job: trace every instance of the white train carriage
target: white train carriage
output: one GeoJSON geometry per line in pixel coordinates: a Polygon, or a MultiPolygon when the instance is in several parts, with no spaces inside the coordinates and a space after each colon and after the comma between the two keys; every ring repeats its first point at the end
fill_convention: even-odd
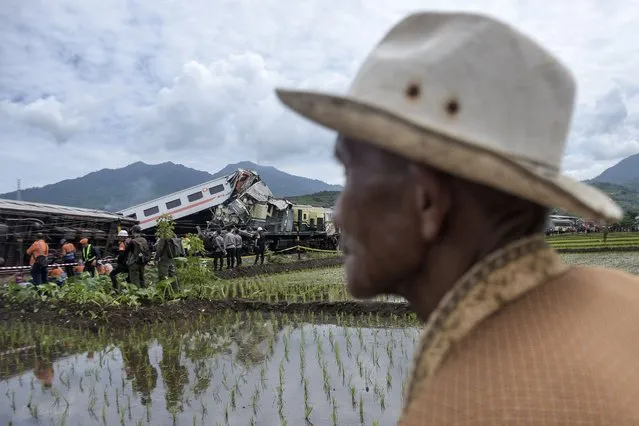
{"type": "Polygon", "coordinates": [[[119,212],[126,217],[138,220],[140,225],[143,230],[155,227],[158,219],[163,214],[168,213],[175,219],[183,218],[214,207],[228,200],[232,193],[234,188],[233,184],[236,174],[222,177],[195,186],[130,207],[119,212]]]}

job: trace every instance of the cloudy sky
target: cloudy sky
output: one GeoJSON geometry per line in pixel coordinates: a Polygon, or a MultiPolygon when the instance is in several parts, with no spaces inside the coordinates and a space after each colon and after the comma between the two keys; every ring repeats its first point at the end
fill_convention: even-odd
{"type": "Polygon", "coordinates": [[[393,23],[408,13],[421,8],[471,10],[493,14],[517,26],[545,45],[571,67],[579,83],[578,107],[563,170],[578,178],[589,178],[623,158],[639,151],[639,0],[565,0],[559,1],[497,0],[455,1],[379,0],[375,1],[353,0],[152,0],[5,0],[0,11],[0,192],[14,190],[19,177],[24,187],[39,186],[104,168],[116,168],[140,160],[150,163],[170,161],[213,172],[230,162],[250,160],[297,174],[341,184],[342,172],[331,157],[333,135],[286,110],[274,97],[273,86],[301,87],[339,91],[345,90],[365,55],[393,23]]]}

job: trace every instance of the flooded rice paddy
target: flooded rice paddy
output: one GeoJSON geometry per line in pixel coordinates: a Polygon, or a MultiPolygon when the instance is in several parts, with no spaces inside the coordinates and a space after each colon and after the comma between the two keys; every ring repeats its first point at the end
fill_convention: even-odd
{"type": "MultiPolygon", "coordinates": [[[[279,425],[293,424],[332,425],[368,425],[395,424],[400,412],[403,392],[420,327],[412,314],[395,314],[388,317],[360,313],[333,315],[318,313],[296,314],[222,311],[193,320],[88,331],[12,320],[0,324],[0,424],[21,425],[279,425]]],[[[268,302],[297,301],[341,301],[351,299],[345,290],[343,268],[330,268],[254,278],[239,285],[243,298],[268,302]]],[[[636,253],[561,254],[565,261],[572,264],[611,267],[637,274],[639,270],[636,253]]]]}
{"type": "Polygon", "coordinates": [[[229,311],[188,323],[169,323],[126,330],[94,333],[25,323],[4,324],[0,326],[0,424],[25,425],[41,424],[50,425],[263,425],[308,424],[321,425],[344,424],[391,424],[398,418],[402,403],[401,399],[419,329],[413,315],[385,318],[374,315],[280,315],[268,317],[260,313],[238,313],[229,311]]]}
{"type": "Polygon", "coordinates": [[[639,252],[600,252],[598,253],[560,253],[562,259],[567,263],[576,265],[602,267],[618,269],[635,274],[639,274],[639,252]]]}

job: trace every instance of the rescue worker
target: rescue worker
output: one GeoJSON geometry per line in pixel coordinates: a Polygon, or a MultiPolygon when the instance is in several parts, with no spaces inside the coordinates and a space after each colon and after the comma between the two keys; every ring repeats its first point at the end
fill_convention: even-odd
{"type": "Polygon", "coordinates": [[[63,270],[60,266],[55,266],[50,269],[48,276],[49,281],[51,281],[55,282],[58,286],[62,286],[66,280],[67,280],[68,276],[63,270]]]}
{"type": "Polygon", "coordinates": [[[234,229],[235,237],[235,248],[236,260],[236,264],[238,267],[241,266],[242,262],[242,252],[243,244],[242,237],[240,234],[240,232],[238,228],[234,229]]]}
{"type": "Polygon", "coordinates": [[[90,273],[91,277],[95,277],[96,273],[97,260],[99,256],[97,249],[91,244],[89,242],[88,238],[84,238],[80,240],[82,256],[84,264],[84,271],[90,273]]]}
{"type": "Polygon", "coordinates": [[[74,275],[74,263],[76,263],[76,246],[71,242],[64,239],[60,240],[61,249],[62,261],[65,265],[65,269],[68,279],[74,275]]]}
{"type": "Polygon", "coordinates": [[[223,269],[224,258],[226,255],[226,251],[224,247],[224,239],[217,230],[214,233],[214,249],[213,253],[214,261],[214,271],[221,270],[223,269]],[[219,266],[217,265],[219,261],[219,266]]]}
{"type": "Polygon", "coordinates": [[[113,289],[118,290],[119,286],[117,279],[117,275],[121,273],[127,273],[126,282],[130,282],[129,273],[128,275],[129,270],[126,264],[126,257],[125,253],[127,245],[129,241],[129,236],[127,230],[121,230],[118,234],[118,251],[116,259],[116,267],[110,272],[109,277],[110,277],[113,289]]]}
{"type": "Polygon", "coordinates": [[[159,238],[157,242],[155,260],[158,270],[158,280],[161,281],[168,277],[173,279],[176,275],[174,258],[179,256],[179,252],[181,247],[176,249],[176,244],[181,244],[181,239],[174,236],[171,238],[159,238]]]}
{"type": "Polygon", "coordinates": [[[232,231],[225,231],[224,240],[224,248],[226,252],[227,269],[233,268],[235,264],[235,236],[232,231]]]}
{"type": "Polygon", "coordinates": [[[142,234],[142,231],[140,225],[134,225],[131,229],[132,236],[133,236],[126,248],[125,253],[129,274],[130,282],[139,287],[146,287],[145,276],[145,267],[149,260],[151,255],[148,243],[142,234]]]}
{"type": "Polygon", "coordinates": [[[257,265],[259,259],[261,264],[265,263],[264,262],[264,258],[266,245],[266,241],[262,227],[258,227],[257,232],[255,238],[255,251],[256,255],[254,265],[257,265]]]}
{"type": "Polygon", "coordinates": [[[44,240],[44,236],[41,232],[36,234],[36,239],[28,249],[25,254],[29,255],[29,263],[31,267],[31,271],[32,281],[34,285],[38,285],[47,283],[48,277],[48,259],[49,249],[48,245],[44,240]]]}
{"type": "Polygon", "coordinates": [[[416,351],[397,426],[484,426],[491,425],[546,426],[578,425],[585,426],[639,425],[639,329],[639,277],[618,269],[568,264],[547,241],[543,233],[550,209],[557,208],[588,217],[618,222],[624,211],[600,189],[562,174],[562,163],[574,113],[577,84],[570,70],[545,47],[506,23],[482,13],[435,11],[412,13],[399,22],[371,49],[345,95],[297,90],[278,90],[279,99],[298,113],[337,132],[334,151],[348,178],[336,204],[333,219],[340,229],[344,248],[348,292],[358,300],[390,295],[404,297],[424,325],[416,351]]]}

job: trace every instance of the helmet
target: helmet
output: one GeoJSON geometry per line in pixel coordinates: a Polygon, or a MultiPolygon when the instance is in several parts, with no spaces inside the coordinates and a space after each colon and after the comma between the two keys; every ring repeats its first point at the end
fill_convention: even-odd
{"type": "Polygon", "coordinates": [[[35,237],[38,239],[43,239],[44,237],[45,236],[41,233],[40,232],[36,233],[35,237]]]}
{"type": "Polygon", "coordinates": [[[257,230],[257,231],[261,231],[264,229],[262,227],[258,227],[257,230]]]}
{"type": "Polygon", "coordinates": [[[62,245],[66,243],[66,238],[65,240],[64,238],[60,240],[60,245],[62,245]]]}
{"type": "Polygon", "coordinates": [[[142,231],[141,227],[139,225],[135,225],[131,228],[131,232],[137,233],[141,233],[142,231]]]}
{"type": "Polygon", "coordinates": [[[122,230],[118,232],[118,237],[128,237],[128,232],[126,230],[122,230]]]}

